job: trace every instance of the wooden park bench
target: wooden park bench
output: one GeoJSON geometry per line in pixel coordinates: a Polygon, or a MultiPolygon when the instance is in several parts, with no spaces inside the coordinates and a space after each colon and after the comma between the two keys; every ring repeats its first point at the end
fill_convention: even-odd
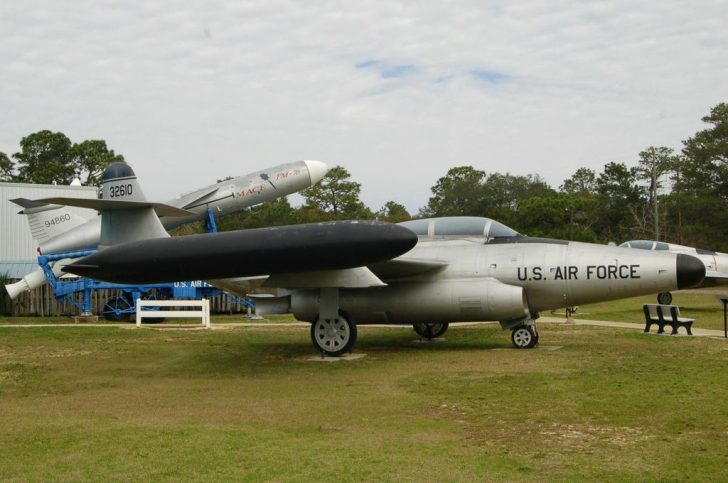
{"type": "Polygon", "coordinates": [[[672,327],[671,335],[678,334],[678,327],[684,327],[688,335],[692,335],[691,329],[694,319],[680,317],[679,307],[674,305],[646,304],[643,307],[645,318],[645,327],[644,332],[649,332],[652,325],[655,324],[658,326],[658,334],[664,333],[664,328],[667,324],[672,327]]]}

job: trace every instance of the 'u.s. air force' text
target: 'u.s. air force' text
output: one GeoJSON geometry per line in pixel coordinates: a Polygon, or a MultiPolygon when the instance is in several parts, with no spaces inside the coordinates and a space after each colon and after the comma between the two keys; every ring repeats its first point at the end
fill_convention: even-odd
{"type": "Polygon", "coordinates": [[[527,267],[518,267],[518,280],[522,281],[561,280],[577,280],[581,279],[592,280],[596,279],[603,280],[636,279],[641,277],[636,273],[640,265],[587,265],[586,267],[570,266],[558,266],[545,271],[541,266],[527,267]]]}

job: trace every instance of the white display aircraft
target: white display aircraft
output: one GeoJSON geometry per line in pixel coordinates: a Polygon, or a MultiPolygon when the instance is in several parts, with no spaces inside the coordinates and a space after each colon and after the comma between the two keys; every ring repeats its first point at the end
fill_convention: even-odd
{"type": "MultiPolygon", "coordinates": [[[[636,249],[686,254],[697,258],[703,262],[706,272],[703,283],[690,290],[699,293],[703,293],[717,296],[724,299],[728,298],[728,287],[721,290],[720,286],[728,286],[728,254],[719,252],[652,240],[630,240],[618,246],[636,249]]],[[[668,305],[672,303],[672,294],[668,292],[660,292],[657,296],[658,303],[668,305]]]]}

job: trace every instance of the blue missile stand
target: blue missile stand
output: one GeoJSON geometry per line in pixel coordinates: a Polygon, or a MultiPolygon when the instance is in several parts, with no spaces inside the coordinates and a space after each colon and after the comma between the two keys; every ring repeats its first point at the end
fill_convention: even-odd
{"type": "MultiPolygon", "coordinates": [[[[38,264],[42,268],[56,300],[68,302],[78,308],[83,316],[92,314],[93,308],[91,301],[91,293],[96,290],[119,290],[124,294],[114,298],[105,304],[103,314],[109,318],[119,320],[127,318],[136,311],[136,301],[143,297],[150,297],[155,291],[163,297],[182,299],[208,298],[220,295],[224,293],[236,304],[243,306],[249,313],[255,305],[253,301],[221,290],[203,281],[193,281],[139,285],[115,284],[82,277],[70,280],[61,280],[57,278],[53,271],[51,263],[64,259],[72,259],[79,258],[95,253],[94,249],[82,250],[38,256],[38,264]],[[82,300],[80,304],[73,295],[82,292],[82,300]]],[[[218,232],[214,211],[208,207],[205,223],[205,232],[210,233],[218,232]]]]}

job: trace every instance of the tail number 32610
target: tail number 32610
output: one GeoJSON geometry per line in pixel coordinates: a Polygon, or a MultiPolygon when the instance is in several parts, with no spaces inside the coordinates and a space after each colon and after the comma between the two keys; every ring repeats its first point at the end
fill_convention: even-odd
{"type": "Polygon", "coordinates": [[[132,184],[125,185],[119,185],[111,186],[109,190],[109,194],[110,198],[115,198],[128,196],[132,196],[132,184]]]}

